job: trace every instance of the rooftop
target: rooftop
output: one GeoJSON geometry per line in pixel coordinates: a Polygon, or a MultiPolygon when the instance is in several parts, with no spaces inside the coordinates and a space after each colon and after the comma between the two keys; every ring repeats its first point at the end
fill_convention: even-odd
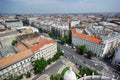
{"type": "Polygon", "coordinates": [[[15,53],[15,51],[12,46],[3,46],[5,47],[0,47],[0,58],[9,56],[10,55],[16,54],[15,53]]]}
{"type": "Polygon", "coordinates": [[[4,63],[2,64],[0,64],[0,69],[4,68],[5,67],[15,63],[16,62],[28,57],[32,55],[33,53],[34,52],[35,52],[42,48],[46,45],[51,44],[56,42],[54,41],[53,40],[40,35],[37,33],[33,33],[31,34],[27,34],[19,36],[18,35],[19,41],[20,42],[16,45],[19,45],[15,47],[18,53],[15,54],[7,57],[4,57],[0,59],[0,63],[4,63]]]}
{"type": "Polygon", "coordinates": [[[5,57],[0,59],[0,63],[3,63],[1,64],[0,65],[0,69],[2,69],[2,68],[10,65],[18,61],[28,57],[29,56],[33,54],[32,50],[30,49],[28,49],[22,52],[20,52],[11,56],[5,57]]]}
{"type": "Polygon", "coordinates": [[[78,33],[76,29],[77,28],[73,28],[72,30],[72,34],[77,37],[90,41],[95,43],[100,44],[102,40],[94,37],[95,36],[90,36],[83,34],[78,33]]]}

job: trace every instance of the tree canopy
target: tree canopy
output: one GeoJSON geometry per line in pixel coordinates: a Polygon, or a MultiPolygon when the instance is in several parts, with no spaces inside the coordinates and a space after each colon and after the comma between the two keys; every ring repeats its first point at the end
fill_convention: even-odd
{"type": "Polygon", "coordinates": [[[65,36],[61,38],[60,37],[60,41],[64,44],[65,43],[69,43],[70,39],[69,40],[69,36],[65,36]]]}
{"type": "Polygon", "coordinates": [[[92,75],[93,71],[95,75],[98,75],[98,72],[87,67],[80,67],[80,69],[79,67],[80,73],[83,77],[84,74],[88,75],[92,75]]]}
{"type": "Polygon", "coordinates": [[[17,40],[13,40],[11,44],[14,46],[18,43],[17,40]]]}
{"type": "Polygon", "coordinates": [[[34,67],[36,73],[38,73],[44,70],[47,65],[47,61],[43,58],[39,59],[38,58],[35,62],[34,67]]]}
{"type": "Polygon", "coordinates": [[[90,58],[94,56],[94,55],[92,51],[87,51],[86,55],[87,53],[87,58],[92,59],[90,58]]]}
{"type": "Polygon", "coordinates": [[[87,49],[85,45],[80,45],[82,46],[79,45],[75,48],[77,48],[77,51],[83,54],[83,53],[87,52],[87,49]]]}
{"type": "Polygon", "coordinates": [[[51,32],[49,32],[49,36],[53,38],[55,38],[55,34],[51,32]]]}

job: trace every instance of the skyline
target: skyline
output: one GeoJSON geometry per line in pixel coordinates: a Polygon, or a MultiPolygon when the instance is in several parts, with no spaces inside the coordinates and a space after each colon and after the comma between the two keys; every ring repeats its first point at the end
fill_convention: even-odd
{"type": "Polygon", "coordinates": [[[119,6],[120,0],[68,0],[70,1],[66,0],[54,0],[48,1],[50,0],[43,0],[45,1],[41,0],[2,0],[0,3],[0,13],[5,14],[46,14],[67,13],[67,14],[72,13],[108,13],[115,12],[119,13],[120,11],[120,4],[119,6]]]}

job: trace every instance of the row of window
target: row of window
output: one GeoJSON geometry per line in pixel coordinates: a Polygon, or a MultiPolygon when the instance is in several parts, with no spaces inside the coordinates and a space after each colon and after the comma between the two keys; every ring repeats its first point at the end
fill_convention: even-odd
{"type": "Polygon", "coordinates": [[[84,40],[79,38],[73,37],[73,44],[78,44],[76,45],[80,44],[78,45],[84,45],[85,44],[89,50],[93,51],[95,53],[101,53],[102,47],[101,45],[88,41],[84,40]]]}
{"type": "Polygon", "coordinates": [[[26,59],[20,62],[14,64],[8,67],[3,70],[0,71],[0,74],[2,74],[12,70],[20,67],[24,65],[29,65],[28,61],[30,61],[30,58],[26,59]]]}
{"type": "Polygon", "coordinates": [[[54,46],[51,46],[54,48],[49,49],[51,48],[45,48],[43,53],[43,51],[38,52],[36,55],[37,58],[44,57],[45,59],[45,56],[55,53],[55,51],[58,49],[54,46]]]}
{"type": "Polygon", "coordinates": [[[27,66],[24,68],[17,68],[10,71],[1,75],[2,78],[4,78],[10,75],[11,74],[18,74],[19,75],[25,73],[33,68],[30,64],[29,66],[27,66]]]}

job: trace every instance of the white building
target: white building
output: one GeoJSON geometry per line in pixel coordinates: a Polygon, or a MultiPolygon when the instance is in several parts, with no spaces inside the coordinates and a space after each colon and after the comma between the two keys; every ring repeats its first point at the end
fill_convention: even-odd
{"type": "Polygon", "coordinates": [[[11,74],[19,75],[22,74],[26,73],[26,72],[31,70],[33,69],[33,65],[35,60],[38,59],[42,58],[42,57],[46,59],[46,60],[53,57],[54,53],[55,55],[57,51],[57,46],[56,42],[50,39],[43,36],[38,35],[40,34],[34,33],[36,34],[28,34],[17,37],[18,42],[19,42],[17,46],[16,47],[17,51],[19,52],[15,54],[10,56],[1,58],[0,61],[0,80],[4,79],[5,78],[11,74]]]}
{"type": "Polygon", "coordinates": [[[1,30],[5,29],[5,27],[0,21],[0,30],[1,30]]]}
{"type": "Polygon", "coordinates": [[[52,32],[54,33],[56,37],[62,37],[70,35],[69,34],[69,25],[67,24],[58,23],[54,23],[53,25],[52,23],[52,32]]]}
{"type": "Polygon", "coordinates": [[[30,26],[22,26],[24,27],[15,28],[18,30],[23,30],[25,29],[28,30],[26,29],[30,30],[28,29],[32,30],[32,33],[36,32],[40,32],[39,31],[37,28],[30,26]]]}
{"type": "Polygon", "coordinates": [[[71,27],[74,27],[80,23],[80,20],[75,20],[71,21],[71,27]]]}
{"type": "Polygon", "coordinates": [[[88,49],[89,50],[90,50],[97,55],[97,56],[102,57],[109,54],[110,53],[112,53],[114,49],[115,50],[117,48],[118,42],[120,39],[120,34],[111,30],[105,28],[101,26],[95,26],[91,27],[87,27],[84,29],[79,29],[73,28],[72,31],[72,44],[75,45],[83,45],[85,44],[88,49]]]}
{"type": "Polygon", "coordinates": [[[19,27],[22,27],[23,25],[22,21],[18,20],[8,20],[10,21],[5,21],[6,27],[10,29],[15,29],[19,27]]]}
{"type": "Polygon", "coordinates": [[[119,68],[120,66],[120,45],[119,45],[114,57],[112,63],[118,66],[119,68]]]}

